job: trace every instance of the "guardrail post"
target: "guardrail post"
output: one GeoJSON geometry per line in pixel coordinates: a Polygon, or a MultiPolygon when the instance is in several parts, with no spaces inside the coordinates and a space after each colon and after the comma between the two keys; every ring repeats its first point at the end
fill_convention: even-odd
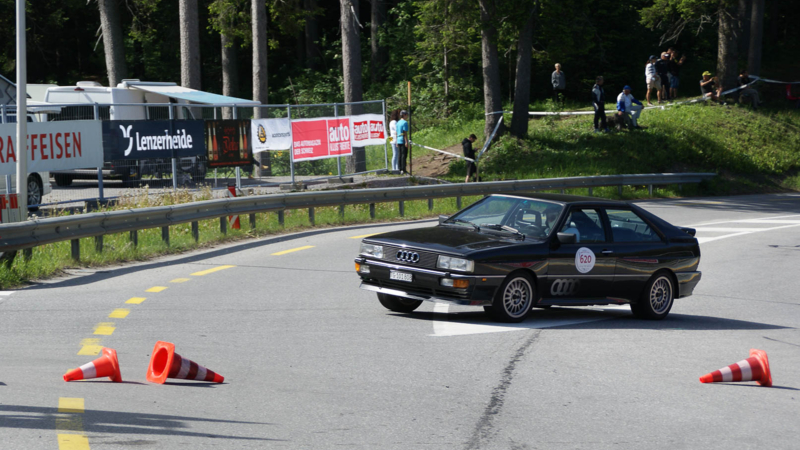
{"type": "Polygon", "coordinates": [[[130,241],[135,249],[138,245],[138,230],[131,230],[129,234],[130,236],[130,241]]]}
{"type": "Polygon", "coordinates": [[[308,209],[308,216],[311,226],[315,226],[315,211],[313,207],[312,207],[308,209]]]}
{"type": "Polygon", "coordinates": [[[652,197],[653,195],[653,185],[651,184],[649,185],[648,186],[649,196],[652,197]]]}
{"type": "Polygon", "coordinates": [[[95,236],[95,251],[98,253],[102,253],[103,249],[103,243],[104,245],[103,239],[103,235],[99,235],[101,236],[95,236]]]}
{"type": "Polygon", "coordinates": [[[428,210],[431,211],[433,210],[434,206],[434,202],[432,198],[430,199],[428,199],[428,210]]]}
{"type": "Polygon", "coordinates": [[[252,230],[255,230],[256,228],[256,214],[254,213],[250,213],[249,216],[250,226],[252,230]]]}
{"type": "Polygon", "coordinates": [[[191,230],[192,236],[196,244],[199,240],[199,225],[198,221],[194,221],[192,222],[191,223],[191,230]]]}
{"type": "Polygon", "coordinates": [[[344,219],[345,213],[345,205],[340,205],[339,208],[339,214],[340,218],[343,222],[344,219]]]}
{"type": "Polygon", "coordinates": [[[32,258],[32,247],[31,249],[30,247],[23,250],[23,257],[24,261],[30,261],[32,258]]]}
{"type": "Polygon", "coordinates": [[[588,189],[588,194],[589,196],[593,196],[593,189],[594,188],[590,187],[588,189]]]}
{"type": "Polygon", "coordinates": [[[71,242],[71,255],[72,259],[76,261],[80,261],[80,240],[78,239],[72,239],[71,242]]]}
{"type": "Polygon", "coordinates": [[[220,224],[220,231],[223,235],[227,234],[227,216],[223,216],[219,218],[220,224]]]}
{"type": "Polygon", "coordinates": [[[376,214],[375,209],[375,203],[370,203],[369,205],[370,217],[371,219],[375,219],[376,214]]]}
{"type": "Polygon", "coordinates": [[[458,210],[461,210],[462,208],[462,198],[461,196],[457,196],[456,199],[456,205],[458,210]]]}
{"type": "Polygon", "coordinates": [[[165,227],[161,227],[162,240],[166,245],[168,248],[170,244],[170,239],[169,226],[163,226],[165,227]]]}
{"type": "Polygon", "coordinates": [[[284,210],[279,210],[278,213],[278,220],[279,224],[281,227],[285,226],[285,217],[284,210]]]}
{"type": "Polygon", "coordinates": [[[402,218],[404,215],[404,201],[400,200],[402,201],[399,201],[399,213],[402,218]]]}
{"type": "Polygon", "coordinates": [[[565,194],[565,189],[561,189],[560,192],[560,194],[565,194]]]}
{"type": "Polygon", "coordinates": [[[623,187],[624,186],[620,185],[618,187],[618,192],[619,196],[622,196],[623,192],[623,187]]]}

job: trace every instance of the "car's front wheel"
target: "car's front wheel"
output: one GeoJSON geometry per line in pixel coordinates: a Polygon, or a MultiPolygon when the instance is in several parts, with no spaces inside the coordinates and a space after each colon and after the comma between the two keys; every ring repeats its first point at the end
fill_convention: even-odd
{"type": "Polygon", "coordinates": [[[672,278],[669,274],[661,272],[654,275],[648,282],[638,302],[631,305],[631,309],[636,318],[652,320],[662,320],[668,315],[674,302],[675,294],[675,286],[672,278]]]}
{"type": "Polygon", "coordinates": [[[492,306],[486,310],[495,320],[506,322],[519,322],[525,319],[532,307],[535,297],[535,289],[532,279],[527,274],[521,273],[507,278],[496,293],[492,306]]]}
{"type": "Polygon", "coordinates": [[[378,293],[378,299],[383,306],[388,309],[395,312],[402,312],[407,313],[416,310],[422,303],[422,301],[413,300],[386,294],[378,293]]]}

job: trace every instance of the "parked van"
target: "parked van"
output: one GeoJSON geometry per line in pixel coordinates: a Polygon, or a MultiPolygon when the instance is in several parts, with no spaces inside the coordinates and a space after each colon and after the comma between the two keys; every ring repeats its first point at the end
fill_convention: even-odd
{"type": "MultiPolygon", "coordinates": [[[[28,174],[27,187],[27,203],[29,212],[38,210],[44,196],[50,194],[52,190],[49,172],[33,172],[28,174]]],[[[0,176],[0,195],[17,192],[16,185],[17,178],[16,175],[9,175],[7,181],[4,176],[0,176]]],[[[15,112],[11,114],[6,114],[6,123],[16,123],[17,121],[15,112]]],[[[28,122],[30,123],[39,121],[35,114],[28,114],[28,122]]]]}

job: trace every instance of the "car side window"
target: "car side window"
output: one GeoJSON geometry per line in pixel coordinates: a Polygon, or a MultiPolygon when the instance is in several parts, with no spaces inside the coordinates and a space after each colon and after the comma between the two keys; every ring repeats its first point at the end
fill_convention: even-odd
{"type": "Polygon", "coordinates": [[[576,243],[597,243],[606,242],[604,227],[603,222],[598,210],[588,208],[586,209],[575,209],[571,211],[560,231],[564,233],[576,234],[576,243]]]}
{"type": "Polygon", "coordinates": [[[608,209],[606,210],[611,227],[612,235],[615,242],[656,242],[661,241],[660,236],[639,216],[634,211],[618,209],[608,209]]]}

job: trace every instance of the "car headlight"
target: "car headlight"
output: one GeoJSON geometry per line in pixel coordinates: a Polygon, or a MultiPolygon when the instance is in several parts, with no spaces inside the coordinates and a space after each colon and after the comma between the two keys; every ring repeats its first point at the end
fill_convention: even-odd
{"type": "Polygon", "coordinates": [[[439,255],[437,262],[437,268],[467,272],[472,272],[474,269],[474,261],[460,258],[456,258],[445,256],[439,255]]]}
{"type": "Polygon", "coordinates": [[[379,245],[375,245],[363,243],[361,243],[360,254],[373,257],[377,259],[383,259],[383,246],[379,245]]]}

